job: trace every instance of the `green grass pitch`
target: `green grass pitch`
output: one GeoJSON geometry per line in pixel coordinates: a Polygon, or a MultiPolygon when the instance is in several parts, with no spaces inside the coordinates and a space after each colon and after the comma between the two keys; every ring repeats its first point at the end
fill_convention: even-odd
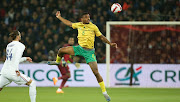
{"type": "MultiPolygon", "coordinates": [[[[180,102],[180,89],[178,88],[171,88],[173,89],[167,88],[108,88],[107,90],[112,100],[111,102],[180,102]]],[[[62,94],[56,94],[55,92],[57,88],[58,87],[37,87],[37,102],[106,102],[105,98],[104,97],[101,93],[101,92],[100,88],[95,88],[77,87],[79,88],[75,87],[64,88],[63,91],[66,93],[62,94]]],[[[0,93],[0,102],[30,102],[30,100],[28,90],[29,90],[28,87],[5,87],[0,93]]]]}

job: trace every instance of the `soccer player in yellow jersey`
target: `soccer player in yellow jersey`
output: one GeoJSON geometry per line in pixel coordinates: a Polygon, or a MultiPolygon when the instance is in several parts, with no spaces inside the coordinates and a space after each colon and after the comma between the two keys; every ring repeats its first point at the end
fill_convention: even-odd
{"type": "Polygon", "coordinates": [[[109,96],[106,91],[105,85],[101,76],[98,71],[97,62],[95,54],[94,44],[95,38],[95,36],[99,37],[102,41],[108,44],[113,47],[117,48],[117,44],[116,43],[112,43],[107,40],[105,36],[103,36],[96,25],[90,22],[90,17],[89,13],[85,12],[82,14],[81,18],[81,22],[76,23],[72,23],[71,21],[64,19],[61,15],[60,11],[57,11],[56,13],[56,17],[66,25],[78,30],[78,46],[72,46],[64,47],[59,49],[56,61],[51,61],[47,63],[50,65],[56,65],[60,64],[61,60],[61,59],[64,54],[75,55],[83,56],[85,58],[87,65],[88,63],[97,80],[102,90],[102,92],[104,96],[108,102],[111,100],[109,96]]]}

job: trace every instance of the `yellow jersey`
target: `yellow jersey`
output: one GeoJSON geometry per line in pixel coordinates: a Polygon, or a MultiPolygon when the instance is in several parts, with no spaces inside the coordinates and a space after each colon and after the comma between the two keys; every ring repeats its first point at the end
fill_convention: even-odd
{"type": "Polygon", "coordinates": [[[78,31],[78,37],[77,35],[78,40],[78,44],[82,47],[89,48],[87,49],[92,49],[94,48],[95,34],[97,37],[102,35],[97,26],[91,22],[88,24],[84,24],[81,22],[77,22],[79,23],[72,23],[72,27],[73,29],[77,29],[78,31]]]}

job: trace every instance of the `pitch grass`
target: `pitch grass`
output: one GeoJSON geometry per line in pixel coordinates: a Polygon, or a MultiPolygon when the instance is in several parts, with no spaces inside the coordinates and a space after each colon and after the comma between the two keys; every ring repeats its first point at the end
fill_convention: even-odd
{"type": "MultiPolygon", "coordinates": [[[[180,89],[178,88],[168,89],[170,88],[108,88],[107,90],[112,99],[112,101],[110,102],[180,102],[180,89]]],[[[101,90],[98,88],[89,88],[83,87],[85,88],[80,87],[76,88],[77,87],[69,88],[64,88],[64,94],[56,94],[55,92],[57,88],[55,87],[37,87],[37,102],[106,102],[106,101],[103,95],[101,94],[101,90]]],[[[30,102],[28,90],[29,90],[28,87],[5,87],[0,93],[0,102],[30,102]]]]}

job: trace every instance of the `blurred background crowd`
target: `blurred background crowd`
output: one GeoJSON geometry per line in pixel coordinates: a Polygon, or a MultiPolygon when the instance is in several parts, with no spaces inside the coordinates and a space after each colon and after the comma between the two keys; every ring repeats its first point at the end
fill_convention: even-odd
{"type": "MultiPolygon", "coordinates": [[[[116,2],[117,2],[123,5],[124,4],[124,0],[1,0],[0,7],[0,61],[5,61],[5,50],[6,46],[10,41],[8,34],[13,30],[16,29],[20,31],[22,35],[22,42],[26,45],[26,49],[23,56],[30,56],[34,62],[38,62],[50,60],[54,60],[56,56],[58,49],[68,42],[69,37],[75,37],[75,45],[77,45],[77,41],[76,37],[77,35],[77,30],[73,30],[72,28],[66,26],[55,17],[56,10],[60,10],[63,17],[73,22],[79,22],[79,16],[84,10],[90,12],[92,22],[98,26],[102,34],[106,35],[106,21],[180,21],[179,13],[180,11],[180,0],[126,0],[129,7],[127,11],[123,11],[119,14],[113,14],[110,10],[111,5],[116,2]]],[[[164,44],[161,46],[166,46],[166,50],[175,46],[179,49],[179,44],[174,41],[165,33],[167,40],[162,40],[160,39],[163,34],[157,36],[157,41],[152,40],[150,44],[154,44],[154,42],[156,46],[159,43],[164,44]]],[[[103,43],[97,38],[95,43],[96,53],[97,59],[99,63],[105,63],[105,44],[103,43]]],[[[156,63],[156,62],[167,63],[167,60],[160,60],[153,62],[154,60],[153,58],[146,61],[144,57],[140,59],[136,59],[137,63],[156,63]]],[[[120,57],[122,58],[113,59],[112,63],[127,63],[128,61],[126,57],[120,57]]],[[[165,57],[168,57],[167,53],[161,53],[161,50],[155,50],[155,54],[161,54],[165,57]]],[[[175,56],[176,58],[169,62],[170,63],[180,63],[176,60],[179,59],[175,56]]],[[[77,61],[81,62],[85,62],[84,58],[77,58],[77,61]]],[[[180,33],[176,33],[175,35],[180,41],[179,34],[180,33]]],[[[125,43],[121,43],[122,45],[126,45],[125,43]]],[[[170,35],[175,33],[171,32],[170,35]]],[[[150,54],[151,52],[146,51],[150,54]]],[[[126,49],[128,49],[128,45],[126,49]]]]}
{"type": "Polygon", "coordinates": [[[179,64],[180,62],[180,25],[178,26],[157,25],[142,25],[140,26],[136,25],[132,26],[137,29],[133,29],[129,25],[129,29],[128,27],[124,28],[124,26],[116,25],[115,26],[111,26],[111,41],[118,43],[119,45],[117,49],[111,48],[111,63],[132,63],[130,62],[137,63],[157,63],[166,64],[164,63],[171,64],[179,64]],[[171,28],[171,30],[166,30],[166,28],[171,28]],[[119,35],[118,32],[122,32],[119,35]]]}

